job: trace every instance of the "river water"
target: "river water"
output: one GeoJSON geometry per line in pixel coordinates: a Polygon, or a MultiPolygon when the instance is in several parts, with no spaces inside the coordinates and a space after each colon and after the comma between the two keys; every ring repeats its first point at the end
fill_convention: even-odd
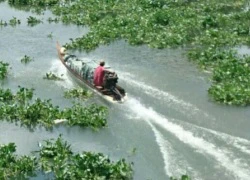
{"type": "MultiPolygon", "coordinates": [[[[88,103],[94,102],[109,107],[108,127],[96,132],[89,129],[77,127],[68,127],[64,125],[58,125],[51,132],[41,128],[31,131],[18,125],[0,121],[0,143],[16,142],[17,148],[17,154],[30,154],[30,152],[38,149],[38,143],[48,138],[57,138],[60,133],[72,145],[72,149],[76,152],[87,151],[101,152],[108,155],[113,161],[122,158],[134,163],[134,180],[164,180],[171,176],[178,177],[182,174],[188,174],[194,179],[200,179],[209,180],[213,179],[228,180],[235,179],[250,180],[250,119],[250,107],[237,107],[220,105],[213,102],[206,93],[210,85],[209,79],[211,75],[199,71],[196,66],[186,60],[185,49],[167,49],[161,50],[151,49],[146,46],[130,46],[124,41],[118,41],[106,46],[102,46],[90,53],[78,52],[73,52],[81,57],[98,60],[103,59],[118,73],[120,85],[125,88],[128,94],[128,100],[122,104],[110,104],[96,94],[88,103]]],[[[62,44],[68,42],[70,38],[76,38],[86,33],[89,29],[72,25],[64,25],[60,23],[49,24],[46,19],[53,16],[48,12],[40,16],[10,8],[7,3],[0,3],[0,20],[8,21],[14,17],[21,19],[21,24],[15,27],[8,26],[0,28],[0,60],[8,62],[11,67],[8,79],[0,84],[4,87],[16,91],[19,85],[29,88],[35,88],[35,96],[44,99],[52,99],[53,104],[63,107],[71,106],[72,102],[63,97],[63,92],[69,88],[77,87],[76,83],[71,78],[57,57],[55,46],[57,40],[62,44]],[[52,72],[63,77],[64,81],[57,82],[42,79],[47,72],[52,72]],[[43,23],[31,27],[27,25],[27,18],[31,15],[43,19],[43,23]],[[20,61],[24,54],[33,57],[34,61],[24,66],[20,61]],[[47,37],[51,34],[52,38],[47,37]]],[[[248,48],[242,48],[241,53],[249,53],[248,48]]],[[[44,177],[39,176],[33,179],[43,179],[44,177]]]]}

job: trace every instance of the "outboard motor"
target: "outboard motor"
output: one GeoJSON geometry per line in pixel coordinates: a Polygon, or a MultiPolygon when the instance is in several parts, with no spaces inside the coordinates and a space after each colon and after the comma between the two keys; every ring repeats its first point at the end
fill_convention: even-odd
{"type": "Polygon", "coordinates": [[[114,86],[115,88],[118,81],[118,78],[116,73],[106,73],[105,76],[105,80],[104,85],[105,83],[104,87],[107,89],[112,89],[114,86]]]}
{"type": "Polygon", "coordinates": [[[118,81],[118,77],[116,73],[106,73],[105,76],[104,88],[110,91],[111,91],[114,96],[114,99],[117,100],[121,100],[122,96],[118,89],[117,90],[116,85],[118,81]]]}

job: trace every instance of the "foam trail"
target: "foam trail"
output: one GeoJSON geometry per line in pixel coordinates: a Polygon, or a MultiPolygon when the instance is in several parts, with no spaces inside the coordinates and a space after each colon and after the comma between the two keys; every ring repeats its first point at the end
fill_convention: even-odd
{"type": "Polygon", "coordinates": [[[250,147],[250,146],[246,147],[247,146],[242,145],[238,142],[237,141],[232,144],[237,148],[241,150],[241,152],[245,153],[250,155],[250,149],[249,151],[250,147]]]}
{"type": "Polygon", "coordinates": [[[51,66],[50,71],[52,72],[59,77],[63,78],[65,80],[63,81],[56,81],[57,84],[65,88],[69,89],[74,87],[74,85],[70,79],[67,74],[67,70],[60,61],[56,60],[54,62],[53,60],[51,66]]]}
{"type": "Polygon", "coordinates": [[[168,157],[170,157],[168,153],[165,149],[166,149],[165,147],[164,138],[162,136],[150,122],[148,120],[148,123],[151,127],[154,133],[156,138],[156,142],[158,143],[161,153],[162,153],[165,166],[164,168],[166,173],[169,177],[173,176],[173,174],[175,175],[179,175],[177,174],[175,172],[174,173],[170,167],[171,161],[170,163],[170,158],[168,157]]]}
{"type": "Polygon", "coordinates": [[[162,100],[166,101],[168,105],[177,110],[180,111],[180,107],[182,111],[180,112],[185,113],[185,115],[193,114],[197,114],[197,112],[201,112],[204,116],[209,117],[210,120],[215,118],[210,117],[207,113],[203,112],[197,107],[180,99],[169,93],[158,89],[154,87],[146,85],[145,83],[134,80],[136,78],[131,77],[130,79],[129,76],[132,76],[125,73],[121,73],[119,72],[120,77],[127,83],[129,83],[137,87],[138,88],[142,88],[146,94],[156,98],[160,100],[162,100]],[[173,104],[178,106],[172,106],[173,104]],[[184,109],[186,111],[184,112],[183,111],[184,109]],[[189,113],[186,113],[187,112],[189,113]]]}
{"type": "Polygon", "coordinates": [[[227,143],[228,144],[232,145],[237,148],[242,152],[248,154],[250,154],[250,141],[243,138],[237,137],[232,136],[225,133],[219,132],[209,129],[201,127],[199,127],[195,125],[192,125],[195,127],[203,130],[204,131],[208,132],[215,135],[217,138],[221,139],[227,143]]]}
{"type": "Polygon", "coordinates": [[[228,156],[225,152],[218,148],[213,144],[206,141],[202,138],[194,136],[195,135],[191,132],[186,130],[182,127],[169,121],[167,118],[163,117],[152,109],[144,107],[139,101],[131,99],[128,103],[128,107],[134,107],[130,109],[137,115],[140,116],[146,120],[157,124],[166,130],[174,135],[182,142],[188,145],[202,153],[212,156],[218,163],[231,173],[237,178],[244,180],[249,180],[250,178],[250,172],[248,168],[244,168],[240,161],[230,158],[228,156]]]}
{"type": "Polygon", "coordinates": [[[162,99],[163,97],[165,101],[166,100],[170,103],[174,103],[179,105],[185,108],[191,109],[189,108],[191,108],[195,110],[199,110],[199,109],[191,104],[177,98],[169,93],[165,92],[153,87],[146,85],[145,83],[134,80],[134,78],[128,78],[127,74],[126,76],[121,76],[123,80],[124,80],[128,83],[132,83],[134,85],[143,89],[149,95],[154,95],[154,97],[160,98],[162,99]]]}
{"type": "Polygon", "coordinates": [[[156,138],[156,142],[158,143],[160,150],[163,156],[165,166],[164,168],[166,173],[169,177],[173,176],[177,176],[179,177],[184,174],[188,174],[187,173],[192,176],[193,179],[200,179],[202,178],[197,178],[198,175],[194,171],[186,162],[179,158],[180,155],[177,156],[177,155],[171,147],[170,143],[164,139],[163,135],[160,133],[150,121],[147,121],[148,123],[151,127],[153,131],[156,138]],[[190,173],[191,171],[192,173],[192,174],[190,173]]]}
{"type": "MultiPolygon", "coordinates": [[[[187,122],[180,121],[182,124],[185,128],[191,130],[189,131],[195,132],[195,136],[197,136],[201,137],[205,139],[211,143],[215,143],[214,141],[220,140],[216,144],[218,143],[222,150],[225,152],[229,149],[234,152],[237,153],[238,156],[240,156],[239,154],[240,152],[246,155],[243,156],[249,155],[248,156],[250,155],[250,141],[246,139],[239,137],[234,136],[224,133],[202,127],[200,127],[196,125],[191,124],[187,122]],[[239,152],[235,152],[235,150],[238,150],[239,152]],[[235,148],[237,149],[232,149],[235,148]]],[[[233,161],[237,161],[241,162],[242,166],[247,167],[249,167],[249,163],[250,163],[249,159],[250,157],[238,159],[234,157],[231,158],[235,160],[233,161]]],[[[234,155],[233,154],[228,152],[228,154],[234,155]]],[[[175,119],[174,122],[179,121],[175,119]]]]}
{"type": "Polygon", "coordinates": [[[185,127],[192,129],[192,128],[197,131],[197,130],[201,130],[205,136],[206,136],[207,133],[210,133],[210,138],[212,133],[213,136],[214,134],[214,137],[220,140],[221,140],[227,144],[235,147],[241,151],[242,152],[246,154],[250,154],[250,141],[246,139],[240,137],[236,137],[222,132],[218,132],[214,130],[209,129],[192,124],[191,124],[187,122],[181,122],[182,124],[184,123],[185,125],[185,127]],[[205,135],[204,133],[205,131],[206,133],[205,135]]]}

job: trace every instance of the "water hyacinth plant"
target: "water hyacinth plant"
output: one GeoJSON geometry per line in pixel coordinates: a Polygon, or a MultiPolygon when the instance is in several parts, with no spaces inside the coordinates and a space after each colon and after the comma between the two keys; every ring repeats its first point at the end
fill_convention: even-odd
{"type": "Polygon", "coordinates": [[[242,56],[238,54],[235,50],[218,47],[212,45],[206,48],[201,48],[195,49],[189,52],[189,58],[197,62],[202,68],[211,70],[212,74],[212,85],[208,91],[211,96],[217,101],[222,103],[232,105],[230,104],[239,105],[246,105],[250,104],[250,70],[249,66],[250,60],[250,56],[242,56]]]}
{"type": "Polygon", "coordinates": [[[58,18],[52,18],[50,17],[46,20],[50,23],[55,22],[53,23],[57,23],[61,20],[58,18]]]}
{"type": "Polygon", "coordinates": [[[24,5],[36,6],[43,7],[57,4],[58,2],[58,0],[44,0],[46,1],[42,0],[8,0],[8,3],[11,5],[16,5],[23,6],[21,5],[26,6],[24,5]]]}
{"type": "Polygon", "coordinates": [[[226,59],[224,59],[218,63],[218,64],[214,69],[212,78],[213,82],[212,86],[209,88],[208,92],[212,95],[214,99],[220,102],[227,104],[242,105],[246,105],[250,104],[250,67],[249,69],[250,63],[250,57],[239,57],[235,56],[231,57],[230,56],[226,59]]]}
{"type": "MultiPolygon", "coordinates": [[[[244,0],[237,4],[232,1],[223,2],[211,1],[188,2],[186,1],[162,1],[146,1],[140,2],[128,1],[124,2],[120,1],[118,2],[109,1],[97,3],[94,5],[89,1],[82,2],[78,1],[73,5],[67,4],[63,7],[55,7],[52,9],[55,14],[61,17],[62,20],[77,24],[89,25],[91,28],[88,34],[82,37],[76,39],[66,45],[73,48],[81,48],[87,50],[91,50],[95,48],[100,44],[106,44],[121,38],[126,39],[131,45],[144,44],[148,44],[152,47],[159,48],[164,48],[195,43],[196,44],[211,43],[206,41],[217,42],[223,44],[230,43],[231,45],[245,40],[241,37],[247,32],[242,30],[237,31],[230,17],[233,16],[244,7],[244,0]],[[223,6],[228,7],[227,11],[222,11],[223,6]]],[[[246,19],[248,13],[242,13],[240,17],[246,19]]],[[[235,18],[235,24],[239,24],[235,18]]],[[[238,27],[248,27],[244,25],[238,27]]]]}
{"type": "Polygon", "coordinates": [[[212,69],[217,66],[220,61],[224,61],[229,58],[237,58],[237,52],[234,50],[230,48],[226,48],[218,46],[214,44],[210,44],[209,46],[194,48],[188,51],[188,56],[189,60],[194,61],[198,64],[200,68],[205,69],[207,70],[212,69]]]}
{"type": "MultiPolygon", "coordinates": [[[[61,81],[64,79],[60,77],[59,77],[53,73],[51,72],[47,73],[46,74],[43,78],[44,79],[50,80],[61,81]]],[[[63,76],[63,75],[64,74],[60,75],[63,76]]]]}
{"type": "Polygon", "coordinates": [[[3,120],[19,122],[23,126],[33,129],[38,125],[42,126],[46,128],[52,128],[55,123],[55,119],[66,119],[69,126],[77,125],[85,127],[89,127],[96,130],[104,126],[106,126],[107,122],[106,118],[107,114],[107,108],[102,106],[98,106],[93,104],[87,107],[80,104],[75,104],[70,108],[60,109],[59,106],[54,106],[51,102],[51,100],[42,100],[39,98],[33,99],[33,93],[34,89],[20,87],[16,94],[12,93],[10,89],[0,89],[0,119],[3,120]]]}
{"type": "Polygon", "coordinates": [[[6,78],[8,72],[8,68],[9,64],[2,61],[0,61],[0,80],[4,80],[2,79],[6,78]]]}
{"type": "Polygon", "coordinates": [[[133,172],[132,167],[132,163],[127,163],[124,158],[115,162],[111,161],[108,157],[101,153],[96,153],[88,152],[84,151],[80,153],[73,153],[73,152],[69,143],[63,140],[61,134],[56,140],[54,139],[44,140],[40,145],[40,150],[32,152],[37,154],[37,156],[20,156],[20,157],[15,154],[16,150],[16,146],[13,142],[6,145],[1,145],[0,148],[0,179],[28,179],[33,176],[36,176],[36,172],[42,172],[46,174],[50,174],[52,179],[59,179],[63,180],[74,179],[95,179],[126,180],[132,180],[133,172]]]}
{"type": "Polygon", "coordinates": [[[25,55],[21,60],[21,63],[27,64],[32,61],[35,60],[29,56],[25,55]]]}
{"type": "Polygon", "coordinates": [[[33,26],[38,24],[42,22],[41,20],[35,17],[31,16],[30,15],[27,19],[27,21],[28,25],[33,26]]]}
{"type": "Polygon", "coordinates": [[[41,14],[49,7],[51,6],[58,5],[61,3],[63,3],[62,1],[54,0],[7,0],[10,6],[17,9],[22,10],[29,12],[35,13],[40,15],[41,14]]]}
{"type": "Polygon", "coordinates": [[[14,96],[10,89],[0,89],[0,102],[3,103],[7,103],[11,102],[14,98],[14,96]]]}
{"type": "Polygon", "coordinates": [[[170,180],[191,180],[191,178],[190,177],[186,175],[182,175],[180,178],[170,177],[170,180]]]}
{"type": "Polygon", "coordinates": [[[14,17],[10,20],[9,21],[9,25],[14,26],[19,25],[17,24],[21,24],[21,21],[15,17],[14,17]]]}
{"type": "Polygon", "coordinates": [[[53,39],[53,33],[52,32],[46,36],[49,37],[47,38],[53,39]]]}
{"type": "Polygon", "coordinates": [[[8,24],[6,21],[0,20],[0,26],[7,26],[8,24]]]}
{"type": "Polygon", "coordinates": [[[0,146],[0,160],[1,158],[0,165],[0,179],[26,179],[27,177],[34,176],[36,170],[38,166],[38,164],[37,160],[35,156],[21,156],[19,157],[15,154],[16,150],[16,145],[13,143],[9,143],[9,144],[0,146]]]}
{"type": "Polygon", "coordinates": [[[92,96],[92,93],[90,91],[83,88],[73,88],[75,89],[71,89],[64,92],[64,97],[67,98],[77,98],[84,99],[88,98],[92,96]]]}
{"type": "Polygon", "coordinates": [[[83,107],[81,104],[77,103],[79,104],[75,104],[70,108],[65,108],[62,112],[61,119],[68,119],[68,124],[72,126],[75,125],[86,127],[90,127],[94,130],[97,130],[101,127],[105,126],[107,122],[106,121],[107,112],[107,108],[103,106],[98,106],[94,104],[87,106],[89,107],[83,107]]]}
{"type": "Polygon", "coordinates": [[[64,180],[69,179],[104,179],[117,180],[119,179],[124,180],[128,180],[132,179],[133,172],[131,163],[126,163],[124,158],[116,162],[112,162],[108,157],[101,153],[84,152],[75,154],[72,151],[69,144],[63,140],[60,135],[56,140],[50,139],[52,140],[47,140],[40,150],[39,153],[40,158],[40,162],[42,169],[46,172],[52,172],[55,178],[56,179],[60,179],[64,180]]]}

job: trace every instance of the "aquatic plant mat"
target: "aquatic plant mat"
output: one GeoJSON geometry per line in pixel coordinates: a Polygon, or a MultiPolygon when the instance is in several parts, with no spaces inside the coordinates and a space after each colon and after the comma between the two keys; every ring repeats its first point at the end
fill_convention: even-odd
{"type": "MultiPolygon", "coordinates": [[[[1,159],[0,166],[0,179],[29,179],[29,177],[36,177],[38,172],[43,175],[44,178],[52,179],[65,180],[71,179],[75,180],[82,179],[87,179],[118,180],[133,180],[133,163],[126,162],[123,158],[117,161],[113,161],[107,156],[102,153],[96,153],[84,151],[76,153],[72,151],[71,146],[67,141],[63,140],[62,135],[58,135],[60,136],[56,139],[49,139],[38,143],[39,147],[38,151],[33,151],[31,155],[19,156],[15,154],[17,148],[15,143],[9,143],[4,145],[0,145],[0,155],[1,159]]],[[[191,178],[186,175],[182,175],[180,180],[191,180],[191,178]]],[[[178,180],[177,178],[171,177],[170,180],[178,180]]]]}
{"type": "Polygon", "coordinates": [[[116,162],[111,161],[108,157],[101,153],[95,153],[83,151],[84,152],[74,153],[71,148],[71,147],[67,142],[63,140],[61,134],[56,140],[54,139],[45,140],[44,142],[39,143],[40,149],[34,152],[32,156],[20,156],[20,157],[15,154],[16,150],[16,146],[13,142],[6,145],[0,145],[0,155],[1,159],[0,166],[0,179],[26,179],[29,177],[35,177],[37,172],[42,172],[45,178],[49,176],[49,179],[59,179],[63,180],[72,179],[91,179],[128,180],[132,179],[133,172],[132,167],[132,163],[128,163],[123,159],[119,160],[116,162]]]}
{"type": "Polygon", "coordinates": [[[42,126],[46,128],[52,128],[56,121],[55,120],[61,119],[65,120],[67,124],[71,126],[76,125],[84,127],[89,127],[96,130],[107,125],[107,118],[106,120],[107,112],[107,108],[103,106],[99,106],[95,104],[92,104],[88,106],[85,106],[79,103],[76,103],[71,107],[63,109],[60,109],[59,106],[54,106],[51,102],[51,100],[42,100],[39,98],[33,99],[33,93],[34,89],[30,89],[22,87],[19,87],[18,92],[14,93],[9,89],[4,89],[0,88],[0,120],[6,120],[12,122],[20,122],[21,125],[33,129],[38,125],[42,126]]]}
{"type": "Polygon", "coordinates": [[[88,98],[92,96],[92,92],[89,91],[89,90],[82,88],[73,88],[75,89],[71,89],[64,92],[64,97],[67,98],[76,98],[83,99],[83,100],[88,98]]]}
{"type": "Polygon", "coordinates": [[[8,69],[9,64],[2,61],[0,61],[0,80],[2,80],[6,78],[7,77],[8,69]]]}

